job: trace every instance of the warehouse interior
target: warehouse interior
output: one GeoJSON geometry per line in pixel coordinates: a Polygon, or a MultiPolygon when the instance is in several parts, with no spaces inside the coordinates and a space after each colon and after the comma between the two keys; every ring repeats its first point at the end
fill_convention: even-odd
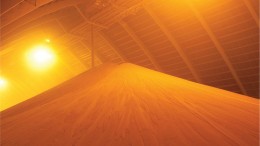
{"type": "MultiPolygon", "coordinates": [[[[259,139],[259,29],[259,0],[253,0],[91,0],[1,0],[1,32],[0,55],[0,109],[2,117],[1,127],[4,145],[94,145],[125,145],[148,146],[156,145],[160,146],[173,145],[192,145],[189,141],[196,141],[193,145],[222,145],[229,144],[258,145],[259,139]],[[93,112],[102,113],[102,108],[95,104],[91,105],[93,97],[115,97],[116,101],[120,99],[119,94],[123,97],[133,96],[134,103],[145,109],[149,109],[162,116],[162,123],[170,124],[167,118],[159,108],[153,109],[151,102],[161,96],[166,98],[166,93],[173,105],[169,105],[163,101],[157,101],[170,108],[161,110],[174,115],[174,111],[171,106],[177,106],[177,101],[192,111],[205,118],[208,123],[228,138],[221,143],[218,134],[214,134],[209,131],[197,132],[197,139],[195,132],[168,132],[149,127],[150,113],[145,116],[137,116],[136,121],[142,119],[139,126],[147,130],[136,132],[134,126],[128,126],[124,123],[127,119],[120,107],[116,116],[124,120],[114,120],[120,127],[108,124],[103,127],[115,127],[120,130],[103,134],[98,130],[99,122],[105,119],[95,115],[85,118],[93,112]],[[69,118],[82,119],[72,125],[72,133],[79,133],[87,129],[91,129],[87,133],[70,138],[65,138],[67,135],[58,130],[54,132],[41,132],[41,139],[35,137],[34,129],[46,130],[39,125],[32,127],[23,123],[37,122],[43,115],[46,120],[40,120],[42,124],[53,123],[57,126],[59,122],[55,120],[56,114],[69,118]],[[224,129],[221,125],[231,125],[233,121],[242,134],[235,134],[235,127],[224,129]],[[139,103],[139,97],[141,101],[152,100],[145,106],[139,103]],[[128,129],[129,137],[123,134],[127,128],[132,127],[134,131],[128,129]],[[28,121],[20,122],[27,116],[35,117],[28,121]],[[81,105],[77,108],[68,105],[76,103],[81,105]],[[92,126],[88,118],[92,119],[97,126],[92,126]],[[224,108],[228,114],[216,110],[224,108]],[[11,128],[19,125],[24,128],[11,128]],[[141,96],[150,98],[141,100],[141,96]],[[203,112],[209,107],[209,113],[203,112]],[[90,107],[84,112],[84,107],[90,107]],[[210,139],[204,139],[207,134],[210,139]],[[25,129],[29,129],[26,136],[25,129]],[[82,95],[87,97],[85,101],[82,95]],[[87,125],[82,124],[84,120],[87,125]]],[[[194,131],[202,124],[183,111],[183,118],[192,121],[185,126],[176,122],[185,129],[190,123],[194,131]]],[[[98,98],[94,101],[105,107],[109,111],[110,100],[98,98]]],[[[112,107],[123,106],[126,99],[118,103],[111,103],[112,107]]],[[[142,113],[150,110],[133,111],[142,113]]],[[[172,116],[179,117],[181,113],[172,116]]]]}

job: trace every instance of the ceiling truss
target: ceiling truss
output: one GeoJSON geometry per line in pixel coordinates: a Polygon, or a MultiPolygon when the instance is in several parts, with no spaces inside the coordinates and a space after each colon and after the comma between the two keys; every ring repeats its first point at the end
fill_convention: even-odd
{"type": "Polygon", "coordinates": [[[169,32],[165,25],[161,22],[161,21],[153,12],[148,6],[144,6],[144,8],[148,13],[150,16],[159,27],[162,31],[167,37],[168,39],[177,51],[189,69],[194,77],[196,81],[201,83],[202,82],[199,76],[191,63],[188,58],[183,51],[183,50],[174,38],[169,32]]]}
{"type": "Polygon", "coordinates": [[[227,66],[230,71],[236,82],[243,94],[247,95],[246,91],[243,85],[234,68],[224,50],[224,49],[221,44],[218,40],[217,38],[207,23],[196,8],[190,3],[188,3],[190,7],[196,16],[197,18],[200,22],[211,39],[217,49],[227,66]]]}
{"type": "Polygon", "coordinates": [[[119,21],[119,23],[129,35],[136,43],[141,49],[144,53],[149,59],[153,65],[156,69],[156,70],[161,71],[162,71],[162,69],[158,63],[151,54],[150,51],[149,51],[138,37],[131,29],[128,25],[128,24],[122,21],[119,21]]]}

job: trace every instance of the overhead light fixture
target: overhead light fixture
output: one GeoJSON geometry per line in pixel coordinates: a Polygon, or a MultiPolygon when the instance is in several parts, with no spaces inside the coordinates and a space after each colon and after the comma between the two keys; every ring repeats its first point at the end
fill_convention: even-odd
{"type": "Polygon", "coordinates": [[[54,52],[49,46],[45,45],[39,45],[34,47],[26,53],[27,64],[34,70],[38,71],[42,71],[47,69],[55,64],[56,60],[56,56],[54,52]]]}
{"type": "Polygon", "coordinates": [[[0,76],[0,89],[4,89],[8,86],[6,85],[8,84],[6,79],[5,78],[0,76]]]}

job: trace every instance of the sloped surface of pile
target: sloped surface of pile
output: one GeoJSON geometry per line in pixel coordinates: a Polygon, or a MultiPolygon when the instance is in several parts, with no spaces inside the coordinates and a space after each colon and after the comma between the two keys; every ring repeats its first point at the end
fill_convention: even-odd
{"type": "Polygon", "coordinates": [[[235,145],[252,146],[257,146],[259,139],[259,123],[258,100],[245,96],[192,82],[151,70],[131,64],[126,63],[119,65],[104,65],[82,74],[48,91],[6,110],[1,113],[1,142],[3,146],[117,146],[170,146],[174,145],[178,146],[191,145],[202,146],[206,145],[215,146],[235,145]]]}

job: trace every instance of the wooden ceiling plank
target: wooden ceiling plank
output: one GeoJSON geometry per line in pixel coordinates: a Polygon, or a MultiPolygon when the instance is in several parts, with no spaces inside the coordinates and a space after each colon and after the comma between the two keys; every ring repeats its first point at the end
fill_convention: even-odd
{"type": "Polygon", "coordinates": [[[199,76],[196,70],[195,69],[192,65],[188,58],[185,54],[181,47],[166,27],[163,23],[155,14],[147,5],[144,5],[144,8],[146,11],[154,21],[159,27],[166,36],[171,43],[174,47],[184,62],[187,66],[190,71],[197,82],[201,83],[202,81],[199,76]]]}
{"type": "MultiPolygon", "coordinates": [[[[70,33],[67,33],[68,36],[73,37],[79,39],[79,43],[89,50],[90,50],[90,47],[86,46],[88,45],[83,42],[83,41],[87,42],[86,38],[82,36],[70,33]]],[[[100,60],[103,64],[104,62],[103,58],[100,57],[100,53],[97,51],[95,51],[95,55],[99,60],[99,62],[100,60]]]]}
{"type": "MultiPolygon", "coordinates": [[[[2,28],[10,24],[28,14],[32,12],[34,13],[31,13],[36,15],[39,14],[35,11],[43,12],[40,10],[47,10],[45,11],[41,15],[35,16],[39,18],[40,17],[60,9],[62,7],[66,7],[72,4],[76,5],[74,4],[84,3],[84,0],[70,1],[72,0],[65,0],[61,2],[53,2],[53,0],[47,0],[47,1],[36,6],[33,6],[29,8],[28,5],[29,3],[25,0],[23,0],[12,7],[10,8],[2,14],[1,15],[2,24],[0,27],[1,28],[2,28]]],[[[30,21],[35,20],[33,19],[27,19],[30,21]]]]}
{"type": "Polygon", "coordinates": [[[103,33],[104,32],[98,31],[100,32],[97,32],[99,36],[105,43],[106,44],[112,49],[113,49],[113,50],[117,55],[123,62],[127,62],[129,60],[126,58],[117,50],[115,45],[111,43],[113,42],[109,41],[103,33]]]}
{"type": "MultiPolygon", "coordinates": [[[[71,33],[69,33],[65,30],[64,26],[60,23],[60,21],[56,19],[57,22],[64,32],[69,35],[73,37],[76,37],[80,39],[80,43],[86,48],[89,49],[89,47],[86,47],[88,46],[81,41],[86,40],[85,38],[71,33]]],[[[100,61],[103,63],[103,61],[99,54],[99,52],[95,51],[95,55],[99,60],[100,61]]],[[[93,59],[92,61],[94,61],[93,59]]]]}
{"type": "Polygon", "coordinates": [[[85,20],[84,22],[79,24],[71,29],[70,31],[71,33],[75,32],[79,29],[83,27],[85,27],[83,26],[88,24],[85,20]]]}
{"type": "Polygon", "coordinates": [[[129,26],[128,24],[122,21],[117,22],[120,24],[129,35],[136,43],[142,50],[151,62],[155,68],[159,71],[162,71],[162,69],[160,65],[158,63],[154,58],[150,52],[145,46],[143,43],[133,31],[129,26]]]}
{"type": "Polygon", "coordinates": [[[21,1],[17,3],[3,12],[3,13],[0,14],[0,17],[11,10],[15,8],[22,3],[26,1],[25,0],[21,0],[21,1]]]}
{"type": "MultiPolygon", "coordinates": [[[[100,56],[102,55],[97,51],[95,51],[95,57],[97,57],[100,62],[103,63],[105,62],[104,58],[100,56]]],[[[89,42],[84,41],[86,42],[84,43],[83,41],[80,41],[80,42],[84,47],[85,48],[91,51],[89,48],[91,48],[87,46],[89,46],[89,44],[85,44],[89,42]]]]}
{"type": "Polygon", "coordinates": [[[55,20],[59,26],[60,26],[64,33],[68,33],[67,32],[65,28],[61,22],[57,19],[55,19],[55,20]]]}
{"type": "MultiPolygon", "coordinates": [[[[106,44],[107,44],[123,62],[127,62],[129,60],[127,59],[116,49],[115,45],[112,44],[105,36],[101,31],[98,32],[96,32],[99,38],[100,37],[105,43],[106,44]]],[[[67,34],[73,37],[75,37],[81,40],[85,40],[87,39],[82,36],[77,35],[75,34],[69,33],[67,34]]]]}
{"type": "Polygon", "coordinates": [[[250,13],[256,23],[258,27],[260,27],[259,18],[256,11],[254,9],[252,5],[249,1],[250,0],[243,0],[243,1],[250,13]]]}
{"type": "Polygon", "coordinates": [[[68,0],[56,1],[52,1],[50,0],[49,3],[42,3],[36,7],[32,6],[30,6],[34,8],[27,8],[28,4],[27,2],[22,3],[21,3],[17,6],[21,7],[21,9],[15,7],[11,10],[2,15],[1,16],[1,26],[0,26],[2,32],[1,32],[2,37],[3,37],[14,31],[21,26],[31,22],[44,16],[55,12],[58,10],[71,6],[78,5],[76,4],[86,3],[90,4],[96,2],[93,0],[88,0],[90,1],[82,0],[68,0]],[[23,12],[19,12],[22,11],[23,9],[23,12]],[[4,31],[2,31],[3,28],[4,31]]]}
{"type": "Polygon", "coordinates": [[[95,26],[99,27],[103,29],[107,29],[109,27],[104,26],[104,25],[93,22],[87,19],[86,17],[80,9],[76,6],[73,7],[75,7],[77,11],[85,21],[85,23],[91,24],[95,26]]]}
{"type": "Polygon", "coordinates": [[[196,8],[193,6],[191,2],[187,1],[187,3],[191,9],[194,13],[197,18],[207,33],[214,44],[217,50],[220,54],[227,66],[235,80],[238,86],[243,94],[247,95],[247,93],[244,86],[243,85],[238,75],[233,66],[224,50],[224,49],[214,33],[206,21],[196,8]]]}

